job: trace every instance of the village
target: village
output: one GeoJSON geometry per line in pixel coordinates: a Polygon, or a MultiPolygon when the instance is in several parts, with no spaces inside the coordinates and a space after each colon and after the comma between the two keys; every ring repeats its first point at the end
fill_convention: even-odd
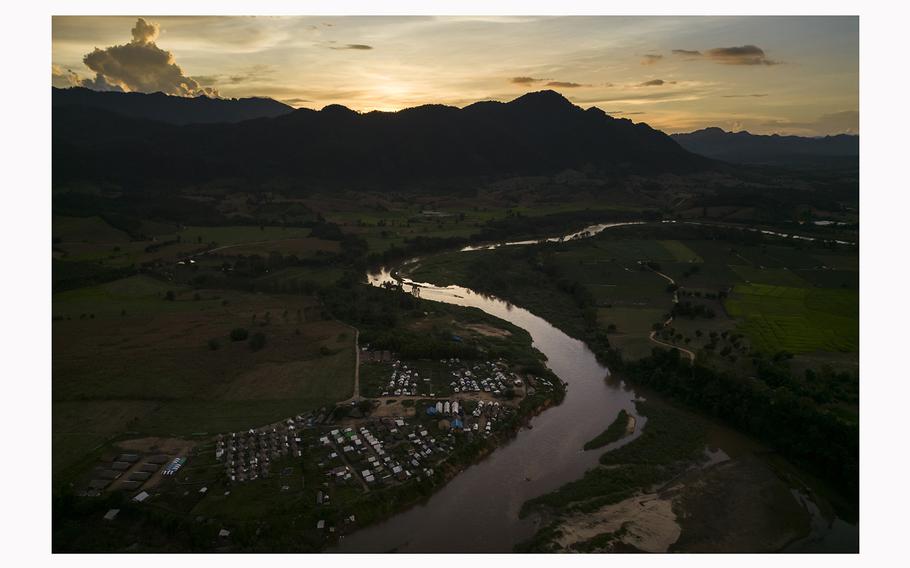
{"type": "MultiPolygon", "coordinates": [[[[135,503],[153,503],[181,494],[199,504],[217,480],[218,498],[229,498],[233,488],[277,480],[279,491],[289,492],[292,482],[310,494],[308,508],[316,507],[313,529],[330,534],[341,526],[344,533],[356,526],[356,496],[421,482],[442,483],[464,463],[453,455],[459,448],[476,447],[497,434],[520,424],[520,404],[527,395],[556,389],[550,379],[515,373],[505,361],[464,361],[454,358],[429,361],[400,360],[388,351],[374,351],[365,347],[360,354],[361,373],[367,381],[360,387],[373,396],[352,399],[331,407],[305,412],[271,424],[217,435],[183,448],[174,447],[159,455],[145,455],[140,452],[115,456],[95,468],[84,494],[97,496],[103,492],[122,491],[135,503]],[[189,462],[191,471],[208,471],[206,483],[196,481],[198,474],[180,471],[189,462]],[[200,487],[187,490],[195,481],[200,487]]],[[[262,490],[271,491],[272,485],[264,484],[262,490]]]]}

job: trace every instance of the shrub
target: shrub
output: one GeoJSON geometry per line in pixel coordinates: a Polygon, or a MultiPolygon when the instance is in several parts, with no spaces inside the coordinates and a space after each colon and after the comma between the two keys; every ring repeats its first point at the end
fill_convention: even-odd
{"type": "Polygon", "coordinates": [[[233,341],[242,341],[247,339],[248,335],[248,331],[244,328],[234,328],[230,333],[230,339],[233,341]]]}

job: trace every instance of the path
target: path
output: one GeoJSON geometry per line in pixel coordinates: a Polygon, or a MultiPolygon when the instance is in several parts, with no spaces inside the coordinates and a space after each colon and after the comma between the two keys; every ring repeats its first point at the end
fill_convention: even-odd
{"type": "MultiPolygon", "coordinates": [[[[696,358],[695,353],[688,349],[669,343],[660,340],[656,338],[656,331],[651,331],[649,334],[649,339],[653,342],[657,344],[675,349],[683,353],[694,363],[696,358]]],[[[639,262],[639,264],[643,265],[656,274],[667,280],[671,285],[676,286],[675,280],[667,275],[649,266],[645,263],[639,262]]],[[[674,288],[673,297],[673,303],[678,305],[678,290],[674,288]]],[[[673,318],[671,315],[664,323],[664,327],[667,327],[672,324],[673,318]]]]}

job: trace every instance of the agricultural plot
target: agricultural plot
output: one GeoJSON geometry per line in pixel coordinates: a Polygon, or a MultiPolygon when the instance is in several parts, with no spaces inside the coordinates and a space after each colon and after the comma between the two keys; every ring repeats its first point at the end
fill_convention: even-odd
{"type": "Polygon", "coordinates": [[[54,239],[63,242],[108,243],[117,243],[129,241],[129,236],[124,232],[115,228],[99,217],[73,217],[54,215],[52,221],[52,233],[54,239]]]}
{"type": "Polygon", "coordinates": [[[55,456],[55,472],[64,470],[76,458],[106,440],[128,430],[149,435],[184,436],[202,432],[227,431],[270,422],[349,397],[353,388],[354,360],[354,331],[340,323],[309,318],[315,301],[305,296],[275,296],[227,291],[183,290],[140,275],[127,279],[55,295],[53,335],[53,431],[55,443],[72,445],[55,456]],[[231,339],[231,330],[245,328],[248,337],[231,339]],[[261,332],[265,343],[256,349],[251,338],[261,332]],[[175,294],[172,301],[163,297],[169,290],[175,294]]]}
{"type": "Polygon", "coordinates": [[[294,255],[301,259],[313,257],[325,253],[338,253],[340,249],[340,242],[315,238],[287,238],[276,240],[225,246],[217,248],[213,251],[220,255],[239,256],[248,256],[257,255],[266,257],[273,253],[277,253],[286,256],[294,255]]]}
{"type": "Polygon", "coordinates": [[[763,268],[740,265],[734,265],[729,267],[746,283],[751,283],[774,286],[793,287],[799,288],[807,285],[806,281],[792,271],[785,268],[763,268]]]}
{"type": "Polygon", "coordinates": [[[650,354],[655,345],[648,337],[652,329],[653,324],[663,322],[669,309],[643,308],[625,307],[616,307],[598,309],[598,325],[605,330],[610,328],[612,324],[616,329],[610,331],[609,340],[612,347],[620,349],[625,359],[636,359],[650,354]]]}
{"type": "Polygon", "coordinates": [[[177,233],[182,241],[207,244],[214,242],[219,246],[277,240],[308,237],[311,233],[310,228],[274,226],[231,226],[209,227],[194,227],[190,226],[177,233]]]}
{"type": "Polygon", "coordinates": [[[694,251],[681,241],[677,240],[663,240],[659,242],[673,257],[677,262],[690,263],[701,263],[705,261],[694,251]]]}
{"type": "Polygon", "coordinates": [[[730,315],[743,319],[741,330],[746,333],[754,347],[769,352],[784,350],[794,353],[822,351],[856,352],[859,344],[858,294],[851,290],[788,287],[757,284],[737,285],[725,305],[730,315]]]}
{"type": "Polygon", "coordinates": [[[278,291],[294,291],[309,283],[319,286],[330,286],[339,280],[344,273],[343,269],[334,266],[300,267],[294,267],[284,268],[256,279],[257,285],[261,284],[266,288],[278,291]]]}

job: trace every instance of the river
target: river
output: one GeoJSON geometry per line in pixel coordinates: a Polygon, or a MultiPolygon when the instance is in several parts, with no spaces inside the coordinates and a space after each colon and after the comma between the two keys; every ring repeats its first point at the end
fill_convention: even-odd
{"type": "MultiPolygon", "coordinates": [[[[368,275],[369,284],[376,286],[400,282],[407,292],[418,288],[421,299],[477,308],[529,332],[535,347],[546,356],[548,367],[568,385],[564,402],[531,419],[532,429],[521,429],[515,438],[480,462],[466,469],[425,502],[381,522],[344,537],[333,552],[510,552],[516,544],[532,536],[538,527],[536,515],[520,520],[517,515],[524,501],[556,489],[565,483],[577,479],[596,464],[601,453],[635,440],[647,419],[638,415],[634,403],[636,393],[620,380],[606,380],[610,373],[584,343],[567,335],[543,319],[526,310],[499,299],[456,285],[442,287],[397,277],[385,269],[368,275]],[[636,430],[632,435],[598,451],[583,452],[582,445],[603,431],[615,418],[622,408],[636,417],[636,430]]],[[[609,223],[589,226],[581,231],[545,240],[550,242],[590,237],[608,228],[639,223],[609,223]]],[[[465,251],[534,244],[542,241],[534,240],[465,247],[465,251]]]]}

